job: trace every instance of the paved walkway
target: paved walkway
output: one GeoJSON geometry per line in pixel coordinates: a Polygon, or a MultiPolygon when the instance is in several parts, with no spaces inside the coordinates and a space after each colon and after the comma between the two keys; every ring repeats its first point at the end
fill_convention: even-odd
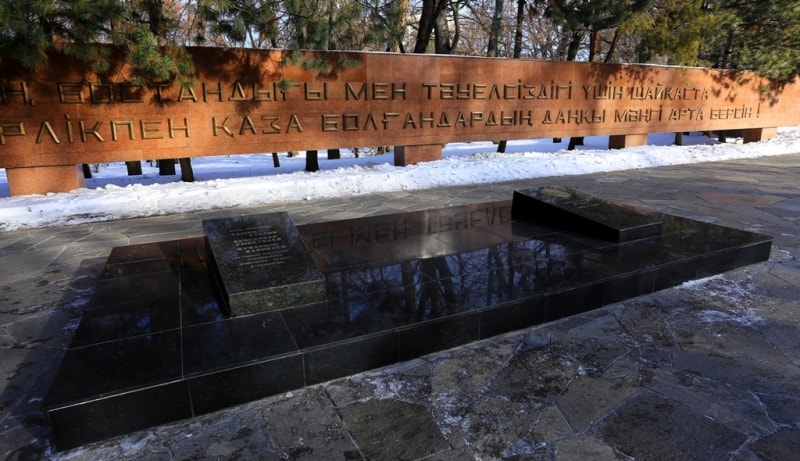
{"type": "Polygon", "coordinates": [[[221,459],[374,460],[567,459],[788,460],[800,451],[800,154],[767,158],[390,194],[161,217],[0,234],[0,459],[221,459]],[[39,405],[89,297],[97,274],[114,246],[202,235],[201,219],[238,213],[289,210],[296,224],[511,198],[511,191],[547,184],[569,185],[598,196],[774,236],[775,242],[770,261],[535,328],[524,330],[397,365],[303,389],[200,417],[61,453],[51,454],[39,405]]]}

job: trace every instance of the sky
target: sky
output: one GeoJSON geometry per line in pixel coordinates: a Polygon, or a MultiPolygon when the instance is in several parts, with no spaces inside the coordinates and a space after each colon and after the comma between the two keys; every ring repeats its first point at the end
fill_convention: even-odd
{"type": "Polygon", "coordinates": [[[320,171],[306,173],[304,152],[297,157],[280,154],[280,167],[274,168],[272,154],[253,154],[195,158],[192,163],[196,181],[191,183],[180,182],[180,168],[176,176],[159,176],[156,166],[143,161],[143,175],[127,177],[125,163],[92,165],[96,170],[83,189],[43,195],[10,196],[5,171],[0,168],[0,232],[218,209],[387,192],[580,174],[779,155],[800,152],[800,127],[782,127],[774,139],[764,142],[742,144],[741,138],[729,138],[725,144],[696,132],[684,137],[684,146],[675,146],[673,133],[649,135],[647,146],[608,150],[608,137],[588,137],[585,144],[572,151],[566,150],[568,138],[557,144],[551,139],[509,141],[506,153],[498,153],[492,142],[453,143],[445,146],[442,160],[403,167],[393,165],[393,154],[367,155],[362,151],[357,158],[351,150],[343,150],[340,160],[327,160],[324,151],[320,151],[320,171]]]}

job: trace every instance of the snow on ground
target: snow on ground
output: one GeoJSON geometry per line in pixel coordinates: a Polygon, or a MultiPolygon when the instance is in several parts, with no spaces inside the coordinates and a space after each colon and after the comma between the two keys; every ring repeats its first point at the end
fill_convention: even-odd
{"type": "Polygon", "coordinates": [[[340,160],[326,160],[325,151],[320,151],[320,172],[304,172],[305,158],[280,155],[280,168],[274,168],[271,154],[235,155],[192,159],[196,183],[179,182],[180,176],[158,176],[157,168],[143,161],[144,175],[128,177],[124,163],[101,164],[93,178],[86,181],[87,188],[64,193],[10,197],[4,168],[0,170],[0,232],[204,210],[384,192],[557,176],[777,155],[800,152],[800,127],[779,128],[778,137],[768,142],[742,144],[740,140],[722,143],[698,134],[684,136],[684,146],[673,146],[674,134],[650,135],[647,146],[615,150],[607,150],[608,137],[588,137],[585,145],[573,151],[566,151],[566,141],[555,143],[551,139],[509,141],[506,153],[496,153],[496,146],[489,142],[457,143],[447,145],[442,160],[403,167],[393,167],[393,154],[356,156],[344,149],[340,160]]]}

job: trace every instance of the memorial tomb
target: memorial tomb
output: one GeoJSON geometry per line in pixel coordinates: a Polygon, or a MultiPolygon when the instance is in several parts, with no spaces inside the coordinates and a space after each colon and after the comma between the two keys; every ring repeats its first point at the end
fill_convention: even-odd
{"type": "Polygon", "coordinates": [[[294,226],[289,212],[238,216],[204,221],[205,236],[113,248],[43,404],[55,450],[61,450],[206,413],[566,317],[768,259],[772,240],[759,234],[616,204],[559,186],[517,191],[510,200],[294,226]]]}

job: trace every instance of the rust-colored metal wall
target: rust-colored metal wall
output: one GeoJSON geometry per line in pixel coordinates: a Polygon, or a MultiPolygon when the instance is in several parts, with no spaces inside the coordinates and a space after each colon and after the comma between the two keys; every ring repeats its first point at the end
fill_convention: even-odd
{"type": "MultiPolygon", "coordinates": [[[[800,84],[775,87],[752,74],[693,68],[531,61],[449,56],[372,53],[315,53],[329,62],[327,71],[303,71],[285,52],[207,48],[191,48],[197,71],[195,80],[184,87],[174,83],[131,84],[130,71],[121,61],[108,75],[94,75],[86,66],[61,55],[53,55],[48,66],[33,72],[6,60],[0,67],[0,168],[68,167],[74,164],[293,150],[386,145],[419,146],[465,141],[597,135],[612,135],[616,145],[631,145],[647,133],[749,128],[748,139],[762,139],[759,129],[800,123],[800,84]]],[[[24,170],[8,176],[25,177],[24,170]]]]}

